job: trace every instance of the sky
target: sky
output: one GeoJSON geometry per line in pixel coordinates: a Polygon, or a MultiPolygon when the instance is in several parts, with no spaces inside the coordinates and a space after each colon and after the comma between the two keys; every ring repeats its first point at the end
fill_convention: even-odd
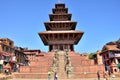
{"type": "MultiPolygon", "coordinates": [[[[120,37],[120,0],[61,0],[61,3],[65,3],[69,13],[72,13],[72,21],[76,21],[78,22],[76,28],[76,30],[83,31],[84,33],[83,37],[81,39],[78,44],[78,45],[75,46],[75,51],[81,53],[87,52],[88,53],[96,52],[97,50],[101,50],[103,46],[107,43],[111,41],[115,41],[119,39],[120,37]]],[[[48,52],[48,47],[44,45],[38,34],[38,32],[45,31],[44,21],[45,22],[49,21],[49,16],[47,15],[52,13],[52,8],[54,8],[56,3],[58,3],[58,0],[0,0],[0,38],[8,38],[14,41],[15,46],[23,47],[27,47],[30,49],[40,49],[41,51],[48,52]]]]}

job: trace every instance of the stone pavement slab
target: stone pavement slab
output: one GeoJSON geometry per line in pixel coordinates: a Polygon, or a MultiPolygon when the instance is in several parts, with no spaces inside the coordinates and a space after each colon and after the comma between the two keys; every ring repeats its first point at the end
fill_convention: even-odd
{"type": "MultiPolygon", "coordinates": [[[[60,80],[99,80],[96,78],[81,78],[79,79],[57,79],[60,80]]],[[[7,79],[10,80],[49,80],[47,79],[7,79]]],[[[112,80],[120,80],[120,78],[115,78],[112,80]]],[[[102,77],[100,80],[104,80],[102,77]]],[[[53,80],[55,79],[50,79],[53,80]]],[[[113,79],[108,79],[111,80],[113,79]]]]}

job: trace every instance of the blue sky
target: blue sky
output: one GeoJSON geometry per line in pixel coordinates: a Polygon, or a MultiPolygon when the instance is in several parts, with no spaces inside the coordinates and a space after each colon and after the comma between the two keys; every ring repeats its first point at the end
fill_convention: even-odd
{"type": "MultiPolygon", "coordinates": [[[[85,52],[92,53],[90,52],[95,52],[98,50],[102,49],[103,45],[110,41],[115,41],[119,39],[120,37],[120,0],[61,0],[61,2],[66,4],[67,5],[65,6],[69,8],[69,13],[72,13],[72,21],[76,21],[78,22],[76,30],[84,31],[85,33],[80,41],[76,47],[75,45],[75,51],[78,52],[82,53],[85,52]]],[[[55,3],[59,2],[56,0],[0,0],[0,38],[9,38],[14,41],[14,42],[16,46],[27,47],[30,49],[39,49],[46,52],[48,51],[48,47],[45,47],[38,35],[38,32],[45,31],[44,22],[49,21],[49,19],[48,14],[52,13],[52,8],[54,8],[55,3]]]]}

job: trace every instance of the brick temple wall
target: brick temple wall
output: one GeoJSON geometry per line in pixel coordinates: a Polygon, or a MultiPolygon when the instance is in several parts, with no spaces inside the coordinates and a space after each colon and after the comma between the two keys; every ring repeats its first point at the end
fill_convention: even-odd
{"type": "Polygon", "coordinates": [[[92,78],[97,77],[97,73],[99,70],[101,77],[103,77],[104,65],[102,64],[96,65],[94,62],[94,60],[87,59],[89,58],[86,56],[81,56],[80,54],[73,52],[69,52],[69,55],[70,61],[73,67],[73,74],[74,78],[92,78]]]}

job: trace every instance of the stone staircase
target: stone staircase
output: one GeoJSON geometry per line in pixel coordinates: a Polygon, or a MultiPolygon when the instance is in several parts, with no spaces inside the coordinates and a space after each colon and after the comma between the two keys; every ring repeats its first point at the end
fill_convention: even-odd
{"type": "MultiPolygon", "coordinates": [[[[48,78],[48,74],[47,74],[49,70],[50,70],[53,65],[53,61],[54,63],[53,59],[55,58],[55,52],[54,54],[52,53],[49,54],[45,56],[47,57],[43,57],[39,59],[41,60],[37,61],[31,61],[31,65],[29,66],[21,66],[20,71],[22,72],[18,73],[14,73],[14,78],[17,79],[15,78],[22,79],[47,79],[48,78]]],[[[58,78],[61,79],[67,79],[67,74],[65,70],[65,60],[64,62],[65,58],[64,54],[65,56],[65,51],[57,51],[57,53],[59,56],[58,55],[59,60],[57,62],[58,66],[57,67],[58,78]]],[[[54,74],[53,72],[51,79],[55,78],[54,77],[54,74]]]]}
{"type": "Polygon", "coordinates": [[[65,71],[65,63],[64,59],[65,57],[64,56],[65,52],[63,51],[58,51],[59,57],[59,66],[58,75],[60,79],[67,79],[67,75],[65,71]]]}
{"type": "MultiPolygon", "coordinates": [[[[32,62],[31,66],[25,66],[21,67],[21,73],[16,73],[14,74],[14,78],[27,79],[46,79],[48,78],[48,74],[47,74],[50,69],[53,69],[51,70],[58,73],[58,78],[62,80],[64,80],[65,78],[65,80],[69,79],[74,80],[72,79],[88,78],[97,78],[97,74],[96,73],[98,70],[101,71],[103,71],[104,67],[103,65],[95,65],[94,62],[87,59],[83,56],[79,56],[81,55],[74,52],[57,51],[53,53],[51,51],[48,56],[47,54],[45,57],[40,58],[40,60],[38,61],[32,61],[31,64],[32,62]]],[[[52,79],[54,78],[54,74],[53,72],[51,80],[52,79]]],[[[101,72],[101,76],[102,76],[102,72],[101,72]]]]}

